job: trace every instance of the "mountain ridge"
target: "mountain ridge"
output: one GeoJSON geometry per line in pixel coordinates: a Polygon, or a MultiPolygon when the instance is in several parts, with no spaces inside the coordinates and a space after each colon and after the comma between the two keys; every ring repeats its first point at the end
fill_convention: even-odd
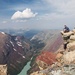
{"type": "Polygon", "coordinates": [[[7,70],[9,75],[15,75],[19,73],[20,73],[20,72],[26,64],[30,59],[33,53],[33,51],[32,46],[31,46],[29,41],[25,38],[22,36],[12,36],[3,32],[0,32],[0,64],[5,65],[3,64],[7,64],[8,70],[7,70]]]}

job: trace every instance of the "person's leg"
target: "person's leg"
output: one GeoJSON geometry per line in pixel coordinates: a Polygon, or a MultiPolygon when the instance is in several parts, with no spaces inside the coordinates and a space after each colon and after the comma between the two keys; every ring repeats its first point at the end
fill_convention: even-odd
{"type": "Polygon", "coordinates": [[[67,44],[64,44],[64,48],[66,51],[67,45],[67,44]]]}

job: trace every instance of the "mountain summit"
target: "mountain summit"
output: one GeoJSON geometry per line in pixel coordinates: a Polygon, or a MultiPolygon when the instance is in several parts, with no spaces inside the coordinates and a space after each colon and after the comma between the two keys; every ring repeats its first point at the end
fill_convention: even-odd
{"type": "Polygon", "coordinates": [[[63,44],[66,44],[66,49],[63,49],[65,48],[61,45],[58,49],[57,51],[52,53],[53,52],[46,52],[42,53],[38,56],[36,60],[37,60],[36,63],[37,63],[40,70],[32,73],[32,74],[29,75],[75,75],[75,29],[72,30],[72,31],[65,33],[63,31],[61,32],[63,40],[63,44]]]}

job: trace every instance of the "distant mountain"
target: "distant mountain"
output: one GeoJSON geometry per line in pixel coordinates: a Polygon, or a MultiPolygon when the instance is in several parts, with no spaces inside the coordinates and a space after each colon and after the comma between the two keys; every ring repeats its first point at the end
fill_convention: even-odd
{"type": "Polygon", "coordinates": [[[41,31],[39,30],[35,30],[23,29],[0,29],[0,31],[7,33],[11,35],[16,35],[25,36],[26,38],[30,39],[35,35],[41,31]]]}
{"type": "Polygon", "coordinates": [[[11,75],[17,75],[19,72],[20,74],[20,72],[26,64],[30,59],[31,58],[33,53],[33,49],[29,41],[23,36],[12,36],[7,34],[3,32],[0,32],[0,64],[7,64],[8,70],[8,74],[11,75]]]}
{"type": "Polygon", "coordinates": [[[61,42],[56,44],[60,44],[62,41],[61,34],[60,36],[60,31],[58,30],[44,30],[46,31],[42,31],[32,37],[31,41],[37,40],[35,41],[37,41],[38,39],[39,43],[44,43],[45,45],[43,49],[44,50],[48,50],[53,51],[49,48],[51,48],[51,46],[56,42],[54,41],[61,42]]]}
{"type": "MultiPolygon", "coordinates": [[[[28,71],[28,75],[30,75],[30,73],[34,72],[35,71],[39,70],[39,68],[38,65],[36,64],[36,58],[40,57],[40,59],[47,60],[46,58],[49,57],[47,56],[47,53],[45,53],[46,50],[47,52],[56,52],[61,46],[63,44],[63,40],[62,37],[61,38],[60,31],[59,30],[45,30],[40,32],[38,34],[35,35],[31,39],[32,44],[34,44],[34,46],[33,46],[36,49],[36,52],[34,56],[34,60],[32,61],[31,66],[33,67],[28,71]],[[42,56],[45,56],[44,58],[42,56]],[[42,54],[45,54],[45,55],[42,54]],[[36,48],[35,47],[36,47],[36,48]],[[47,56],[47,57],[46,57],[47,56]]],[[[49,55],[49,54],[48,54],[49,55]]],[[[52,55],[52,54],[51,55],[52,55]]],[[[50,59],[51,60],[51,59],[50,59]]],[[[48,61],[49,62],[49,61],[48,61]]],[[[52,61],[51,62],[52,62],[52,61]]]]}
{"type": "Polygon", "coordinates": [[[29,39],[30,39],[35,35],[41,31],[38,30],[28,30],[30,31],[26,31],[24,34],[24,36],[28,38],[29,39]]]}

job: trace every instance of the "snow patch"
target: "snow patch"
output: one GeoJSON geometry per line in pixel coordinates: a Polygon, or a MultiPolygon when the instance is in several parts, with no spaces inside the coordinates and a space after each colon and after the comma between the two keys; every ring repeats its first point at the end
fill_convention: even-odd
{"type": "Polygon", "coordinates": [[[22,54],[18,52],[19,55],[24,56],[22,54]]]}
{"type": "Polygon", "coordinates": [[[14,46],[14,45],[12,41],[9,42],[12,44],[13,48],[14,46]]]}
{"type": "Polygon", "coordinates": [[[8,43],[7,46],[9,47],[8,43]]]}
{"type": "Polygon", "coordinates": [[[18,54],[22,56],[23,57],[21,58],[25,58],[25,56],[23,56],[24,55],[18,52],[18,54]]]}
{"type": "Polygon", "coordinates": [[[4,35],[6,34],[4,32],[0,32],[4,35]]]}
{"type": "Polygon", "coordinates": [[[18,47],[19,46],[22,46],[21,42],[17,42],[18,47]]]}
{"type": "Polygon", "coordinates": [[[14,48],[13,47],[14,51],[18,51],[14,48]]]}
{"type": "Polygon", "coordinates": [[[35,39],[36,35],[35,35],[29,40],[31,41],[35,39]]]}
{"type": "Polygon", "coordinates": [[[21,56],[24,58],[25,58],[25,56],[21,56]]]}

